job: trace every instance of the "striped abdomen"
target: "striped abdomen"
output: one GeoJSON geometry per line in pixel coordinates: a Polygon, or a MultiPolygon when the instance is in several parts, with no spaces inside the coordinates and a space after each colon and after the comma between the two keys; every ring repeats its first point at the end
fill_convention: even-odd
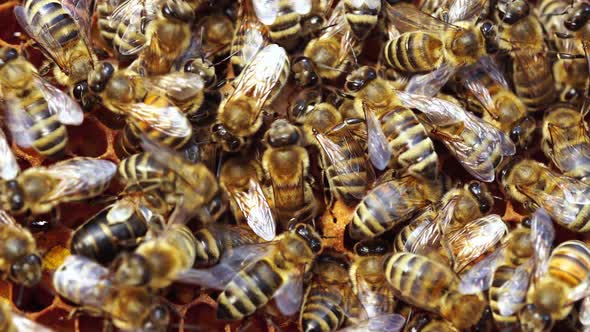
{"type": "Polygon", "coordinates": [[[408,182],[401,180],[393,180],[382,184],[376,187],[365,195],[365,196],[355,209],[352,221],[349,227],[350,235],[354,238],[372,238],[392,228],[401,222],[408,220],[416,210],[427,204],[426,198],[414,197],[416,193],[413,186],[408,187],[408,182]],[[417,204],[422,200],[424,204],[417,204]]]}
{"type": "Polygon", "coordinates": [[[549,259],[547,277],[553,278],[557,282],[561,282],[571,290],[587,280],[590,275],[590,248],[581,241],[572,240],[564,242],[556,247],[553,251],[549,259]]]}
{"type": "Polygon", "coordinates": [[[120,252],[124,250],[131,250],[139,244],[139,238],[144,236],[147,232],[147,225],[143,217],[135,212],[126,220],[121,222],[110,222],[107,216],[109,212],[115,205],[112,205],[104,209],[81,226],[73,233],[70,243],[70,249],[73,254],[84,256],[103,264],[111,262],[116,256],[120,252]]]}
{"type": "Polygon", "coordinates": [[[118,175],[125,183],[127,187],[132,186],[138,186],[144,189],[149,188],[161,187],[172,182],[174,176],[172,171],[165,167],[150,153],[146,152],[135,154],[121,161],[118,166],[118,175]]]}
{"type": "Polygon", "coordinates": [[[350,0],[344,1],[344,2],[345,17],[352,31],[357,38],[362,40],[366,37],[377,23],[381,7],[380,5],[375,8],[369,8],[366,3],[361,3],[359,7],[358,0],[356,6],[352,4],[350,0]]]}
{"type": "Polygon", "coordinates": [[[335,292],[338,290],[332,289],[332,291],[320,285],[312,284],[305,298],[300,318],[300,322],[302,331],[327,332],[337,331],[342,325],[346,318],[345,312],[342,306],[343,302],[342,296],[335,292]]]}
{"type": "MultiPolygon", "coordinates": [[[[471,130],[464,130],[460,135],[466,147],[465,149],[470,150],[467,157],[463,158],[460,163],[467,165],[476,165],[474,168],[476,169],[480,167],[484,168],[488,166],[488,162],[492,164],[495,169],[503,159],[503,153],[501,149],[500,143],[491,140],[488,135],[482,135],[471,130]],[[482,161],[487,161],[484,163],[480,162],[482,161]],[[492,151],[489,150],[493,147],[492,151]],[[481,139],[483,136],[484,140],[481,139]]],[[[453,142],[445,141],[444,144],[448,146],[451,151],[455,150],[452,146],[453,142]]]]}
{"type": "MultiPolygon", "coordinates": [[[[514,274],[515,268],[509,265],[502,265],[495,270],[489,292],[489,302],[493,317],[499,328],[517,328],[518,320],[517,312],[512,315],[506,316],[501,315],[498,302],[500,293],[500,287],[510,280],[514,274]]],[[[519,294],[522,295],[523,305],[526,298],[526,294],[519,294]]]]}
{"type": "Polygon", "coordinates": [[[59,295],[77,304],[95,308],[102,308],[107,298],[111,297],[113,289],[108,277],[109,273],[108,269],[86,257],[73,255],[67,257],[60,267],[53,273],[53,287],[59,295]]]}
{"type": "Polygon", "coordinates": [[[139,52],[146,43],[146,39],[145,32],[143,28],[147,23],[145,15],[144,17],[143,15],[141,24],[133,23],[137,27],[129,27],[131,18],[132,17],[126,17],[116,26],[112,41],[114,49],[116,50],[120,57],[126,59],[133,56],[139,52]]]}
{"type": "Polygon", "coordinates": [[[39,89],[34,88],[23,90],[23,94],[19,96],[19,107],[27,112],[33,124],[28,130],[28,134],[32,139],[32,146],[36,151],[45,156],[58,158],[64,151],[68,140],[66,128],[60,121],[57,114],[52,114],[49,110],[48,104],[39,89]]]}
{"type": "Polygon", "coordinates": [[[259,242],[259,237],[248,228],[235,228],[218,227],[212,225],[207,228],[202,228],[194,233],[196,241],[195,246],[196,253],[195,266],[199,267],[204,266],[209,266],[217,263],[222,255],[232,249],[241,246],[259,242]]]}
{"type": "Polygon", "coordinates": [[[522,54],[520,53],[513,58],[513,80],[516,93],[521,99],[530,109],[535,110],[542,109],[551,104],[557,96],[552,72],[548,57],[542,53],[532,54],[522,54]]]}
{"type": "Polygon", "coordinates": [[[380,120],[382,124],[383,130],[388,139],[389,144],[394,155],[390,163],[394,167],[406,170],[413,175],[426,180],[432,180],[437,178],[439,169],[438,158],[432,141],[429,137],[424,126],[418,120],[413,112],[409,109],[400,106],[380,115],[380,120]]]}
{"type": "Polygon", "coordinates": [[[458,278],[449,267],[423,256],[405,252],[394,254],[387,259],[385,265],[385,271],[386,279],[392,287],[395,294],[403,300],[411,304],[426,310],[440,313],[443,300],[459,283],[458,278]]]}
{"type": "Polygon", "coordinates": [[[218,297],[217,318],[224,320],[239,320],[253,313],[259,308],[265,305],[275,294],[285,281],[277,271],[282,271],[269,259],[261,259],[249,265],[235,276],[218,297]]]}
{"type": "Polygon", "coordinates": [[[97,23],[99,32],[101,37],[108,47],[112,48],[114,39],[117,32],[117,26],[115,22],[110,17],[115,9],[111,1],[102,1],[96,5],[97,17],[97,23]]]}
{"type": "Polygon", "coordinates": [[[26,0],[22,3],[25,10],[28,22],[33,27],[35,35],[43,35],[45,32],[52,36],[55,41],[63,48],[71,47],[77,44],[80,40],[79,27],[70,15],[64,9],[59,0],[26,0]]]}
{"type": "Polygon", "coordinates": [[[288,49],[296,46],[295,43],[297,41],[302,29],[300,22],[301,16],[291,8],[291,4],[287,1],[282,1],[279,5],[277,17],[273,23],[268,26],[271,39],[278,44],[288,49]]]}
{"type": "Polygon", "coordinates": [[[418,32],[408,32],[388,42],[384,49],[386,62],[395,69],[403,72],[414,73],[422,73],[429,72],[435,69],[442,63],[443,59],[442,43],[438,36],[430,33],[418,32]]]}

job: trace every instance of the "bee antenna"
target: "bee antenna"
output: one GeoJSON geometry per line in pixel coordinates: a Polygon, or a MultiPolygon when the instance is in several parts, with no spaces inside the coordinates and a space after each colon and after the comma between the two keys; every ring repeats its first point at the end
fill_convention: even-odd
{"type": "MultiPolygon", "coordinates": [[[[221,60],[213,64],[213,66],[216,66],[228,60],[233,56],[237,54],[240,51],[238,50],[235,51],[231,53],[227,56],[221,60]]],[[[215,54],[214,52],[213,54],[215,54]]]]}
{"type": "Polygon", "coordinates": [[[349,74],[349,71],[346,71],[341,69],[326,65],[322,64],[316,64],[316,66],[320,67],[320,68],[332,70],[347,74],[349,74]]]}
{"type": "Polygon", "coordinates": [[[506,198],[502,197],[496,195],[492,195],[493,198],[497,200],[503,200],[506,198]]]}

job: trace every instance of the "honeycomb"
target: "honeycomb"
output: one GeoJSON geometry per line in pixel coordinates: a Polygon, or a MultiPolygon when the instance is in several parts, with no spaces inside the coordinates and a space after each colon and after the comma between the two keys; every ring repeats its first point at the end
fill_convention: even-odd
{"type": "MultiPolygon", "coordinates": [[[[40,284],[32,288],[25,288],[0,279],[0,297],[8,299],[16,312],[57,331],[102,331],[105,319],[82,314],[69,317],[75,306],[56,295],[51,286],[51,273],[65,258],[69,253],[67,246],[69,237],[76,228],[102,208],[104,204],[87,202],[62,204],[58,209],[61,217],[59,224],[53,224],[50,220],[50,216],[39,216],[33,221],[18,220],[26,223],[33,232],[44,261],[44,274],[40,284]]],[[[296,317],[277,319],[271,322],[261,314],[256,314],[243,322],[228,324],[215,320],[216,303],[214,298],[197,287],[180,283],[175,283],[161,295],[173,310],[170,331],[238,331],[245,332],[262,331],[274,332],[278,330],[286,332],[298,330],[296,317]]],[[[71,126],[67,128],[69,137],[68,150],[71,156],[85,156],[102,158],[118,163],[119,159],[114,151],[114,142],[118,130],[111,128],[120,128],[121,123],[104,115],[109,113],[97,108],[91,113],[87,113],[83,124],[77,127],[71,126]]],[[[324,245],[340,252],[350,253],[351,245],[345,233],[346,226],[351,218],[353,209],[337,201],[332,213],[326,211],[319,221],[325,240],[324,245]]],[[[0,42],[17,47],[26,41],[26,35],[17,23],[12,12],[13,7],[19,5],[17,1],[0,0],[0,19],[3,28],[0,32],[0,42]]],[[[22,169],[34,166],[47,165],[52,162],[30,149],[23,149],[13,144],[13,150],[22,169]]],[[[507,223],[515,223],[520,221],[525,213],[522,208],[502,200],[497,200],[493,213],[499,213],[507,223]]],[[[443,171],[458,179],[465,173],[457,162],[449,155],[442,156],[443,171]]],[[[557,237],[556,243],[575,238],[590,242],[590,238],[569,231],[556,224],[557,237]]],[[[28,48],[28,59],[38,67],[44,59],[37,50],[28,48]]],[[[540,151],[527,151],[527,153],[544,162],[548,162],[540,151]]],[[[490,183],[490,188],[498,197],[502,196],[496,183],[490,183]]],[[[107,192],[116,193],[116,188],[112,187],[107,192]]],[[[439,145],[437,151],[445,151],[439,145]]],[[[286,95],[293,96],[288,91],[286,95]]],[[[289,103],[283,103],[284,107],[289,103]]]]}

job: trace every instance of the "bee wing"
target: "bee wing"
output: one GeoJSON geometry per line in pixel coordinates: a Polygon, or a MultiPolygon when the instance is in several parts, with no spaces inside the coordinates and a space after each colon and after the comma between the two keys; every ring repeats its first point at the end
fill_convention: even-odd
{"type": "Polygon", "coordinates": [[[102,187],[104,183],[108,183],[116,173],[117,165],[111,161],[93,158],[82,157],[78,157],[54,164],[48,167],[45,172],[55,179],[60,181],[49,196],[45,198],[48,201],[60,200],[66,197],[88,191],[94,188],[102,187]]]}
{"type": "Polygon", "coordinates": [[[485,83],[481,79],[481,72],[478,71],[478,69],[473,69],[471,70],[467,69],[461,72],[461,79],[463,84],[484,107],[487,112],[493,116],[497,118],[498,111],[495,104],[491,94],[488,88],[485,83]]]}
{"type": "Polygon", "coordinates": [[[577,179],[561,175],[559,175],[558,185],[564,192],[565,197],[567,202],[574,204],[590,204],[590,185],[587,184],[577,179]]]}
{"type": "Polygon", "coordinates": [[[506,79],[502,69],[498,65],[495,59],[489,56],[480,57],[476,66],[480,68],[495,81],[507,89],[511,89],[506,79]]]}
{"type": "Polygon", "coordinates": [[[421,11],[413,4],[400,3],[393,6],[387,6],[386,8],[388,17],[390,17],[393,25],[402,33],[414,31],[433,31],[439,33],[444,30],[451,29],[457,30],[458,28],[443,21],[429,15],[421,11]]]}
{"type": "Polygon", "coordinates": [[[77,102],[73,100],[70,96],[52,85],[39,76],[35,76],[34,81],[36,85],[42,93],[44,98],[47,103],[49,112],[57,115],[60,122],[67,125],[80,125],[84,119],[84,114],[77,102]]]}
{"type": "Polygon", "coordinates": [[[450,65],[447,61],[438,67],[437,69],[426,74],[412,76],[405,89],[406,92],[431,97],[435,96],[451,77],[458,71],[459,67],[450,65]]]}
{"type": "Polygon", "coordinates": [[[525,195],[534,201],[538,202],[540,206],[542,206],[552,218],[564,224],[569,224],[575,222],[579,207],[575,204],[569,203],[564,196],[547,193],[542,190],[535,189],[531,186],[519,186],[518,189],[525,195]]]}
{"type": "Polygon", "coordinates": [[[68,60],[66,57],[65,52],[57,40],[53,36],[50,29],[51,27],[46,24],[43,24],[37,27],[30,25],[25,8],[21,6],[16,6],[14,9],[15,16],[19,24],[27,34],[37,42],[41,47],[42,52],[56,64],[64,73],[68,73],[68,60]]]}
{"type": "Polygon", "coordinates": [[[421,220],[420,223],[409,236],[405,244],[405,250],[409,252],[420,254],[427,253],[427,249],[435,247],[440,243],[441,237],[441,233],[440,229],[434,219],[428,218],[420,220],[421,218],[419,216],[416,221],[421,220]]]}
{"type": "Polygon", "coordinates": [[[129,200],[118,200],[111,206],[107,214],[107,220],[115,222],[124,222],[130,218],[136,210],[136,205],[129,200]]]}
{"type": "Polygon", "coordinates": [[[276,304],[281,313],[287,316],[293,315],[301,309],[301,305],[303,298],[303,271],[292,271],[289,277],[287,277],[282,286],[278,289],[274,298],[276,304]]]}
{"type": "Polygon", "coordinates": [[[535,275],[537,278],[544,274],[547,270],[549,257],[551,253],[552,244],[555,237],[555,232],[552,221],[544,208],[538,208],[531,218],[531,235],[536,263],[535,270],[535,275]]]}
{"type": "Polygon", "coordinates": [[[312,0],[289,0],[291,7],[294,11],[300,15],[304,16],[310,13],[310,12],[312,8],[312,0]]]}
{"type": "Polygon", "coordinates": [[[447,240],[452,251],[453,251],[455,260],[455,271],[460,271],[472,262],[497,244],[504,236],[508,231],[507,227],[499,215],[493,214],[475,220],[468,223],[458,230],[450,234],[447,240]]]}
{"type": "Polygon", "coordinates": [[[163,95],[169,96],[171,99],[178,100],[186,100],[195,95],[204,88],[204,79],[199,75],[194,73],[184,72],[173,72],[163,75],[153,76],[148,78],[144,78],[144,83],[148,89],[152,89],[163,95]]]}
{"type": "Polygon", "coordinates": [[[266,241],[270,241],[274,239],[276,235],[276,225],[273,217],[272,210],[267,200],[259,183],[255,179],[250,179],[247,191],[233,193],[233,196],[240,209],[246,218],[248,224],[253,231],[259,236],[266,241]]]}
{"type": "Polygon", "coordinates": [[[63,8],[67,11],[77,24],[82,34],[82,38],[85,43],[86,47],[92,45],[92,40],[90,32],[92,17],[92,7],[91,5],[92,1],[84,0],[61,0],[63,8]]]}
{"type": "Polygon", "coordinates": [[[4,225],[20,227],[18,223],[16,221],[9,213],[3,210],[0,210],[0,225],[4,225]]]}
{"type": "Polygon", "coordinates": [[[468,20],[475,18],[481,14],[483,10],[488,4],[488,0],[454,0],[450,6],[448,13],[448,22],[456,22],[468,20]]]}
{"type": "Polygon", "coordinates": [[[13,312],[12,315],[12,322],[18,332],[54,332],[54,330],[46,327],[34,321],[13,312]]]}
{"type": "Polygon", "coordinates": [[[564,128],[556,124],[549,123],[548,128],[552,147],[559,146],[559,149],[552,149],[551,159],[560,170],[564,170],[569,169],[574,166],[590,171],[590,167],[583,162],[581,162],[590,160],[590,136],[589,136],[584,122],[581,122],[577,128],[564,128]],[[582,142],[582,144],[567,144],[572,138],[572,134],[577,136],[572,140],[575,141],[582,142]]]}
{"type": "Polygon", "coordinates": [[[31,147],[33,142],[33,138],[29,129],[33,126],[35,122],[28,112],[24,109],[16,98],[10,97],[6,99],[5,108],[6,123],[13,139],[18,146],[25,148],[31,147]]]}
{"type": "Polygon", "coordinates": [[[275,44],[272,44],[259,51],[251,62],[247,66],[240,75],[235,89],[228,99],[228,101],[242,93],[246,93],[252,90],[251,99],[256,100],[255,111],[257,114],[253,119],[257,119],[259,113],[266,102],[276,84],[279,83],[279,79],[284,69],[283,66],[288,63],[288,57],[286,51],[281,47],[275,44]]]}
{"type": "MultiPolygon", "coordinates": [[[[115,9],[111,17],[114,22],[122,22],[127,19],[128,21],[121,35],[121,40],[125,41],[126,46],[133,46],[126,49],[120,45],[116,48],[118,53],[125,56],[136,54],[146,46],[146,43],[139,42],[136,40],[138,35],[143,35],[142,26],[148,18],[144,18],[147,11],[146,8],[145,0],[127,0],[115,9]]],[[[123,25],[117,24],[118,30],[123,25]]]]}
{"type": "Polygon", "coordinates": [[[461,279],[459,287],[459,291],[464,294],[474,294],[486,290],[490,287],[493,276],[497,266],[503,262],[505,257],[505,250],[501,249],[498,249],[473,266],[465,273],[461,275],[461,279]]]}
{"type": "Polygon", "coordinates": [[[225,253],[220,260],[218,264],[212,267],[204,269],[190,269],[179,274],[175,280],[185,283],[198,285],[203,287],[212,289],[223,290],[227,285],[236,275],[242,269],[250,263],[264,256],[268,251],[272,250],[272,246],[277,244],[274,242],[266,243],[245,245],[225,253]]]}
{"type": "Polygon", "coordinates": [[[278,15],[279,11],[279,6],[280,0],[252,0],[253,7],[257,17],[262,23],[266,25],[270,25],[274,23],[278,15]]]}
{"type": "Polygon", "coordinates": [[[367,140],[369,157],[373,165],[380,170],[384,170],[388,165],[392,155],[392,151],[387,138],[384,133],[381,124],[379,120],[371,108],[364,104],[363,110],[364,109],[367,126],[367,140]]]}
{"type": "Polygon", "coordinates": [[[363,331],[372,332],[378,332],[385,331],[396,332],[401,331],[405,323],[405,318],[398,314],[382,314],[368,319],[360,322],[354,325],[338,330],[340,332],[359,332],[363,331]]]}
{"type": "Polygon", "coordinates": [[[15,179],[20,170],[20,168],[16,160],[16,158],[11,148],[3,131],[0,129],[0,178],[7,180],[15,179]]]}
{"type": "Polygon", "coordinates": [[[146,124],[152,129],[162,133],[167,136],[176,137],[186,137],[192,134],[192,128],[186,116],[175,106],[159,106],[142,103],[137,103],[129,106],[129,114],[133,121],[138,121],[146,124]]]}
{"type": "Polygon", "coordinates": [[[579,316],[579,320],[582,325],[586,327],[590,325],[590,296],[588,296],[584,298],[580,307],[579,316]]]}
{"type": "Polygon", "coordinates": [[[524,306],[526,294],[528,289],[531,275],[530,271],[532,264],[530,259],[528,262],[523,264],[516,268],[511,279],[504,283],[498,290],[498,303],[499,313],[503,316],[510,316],[517,312],[524,306]]]}

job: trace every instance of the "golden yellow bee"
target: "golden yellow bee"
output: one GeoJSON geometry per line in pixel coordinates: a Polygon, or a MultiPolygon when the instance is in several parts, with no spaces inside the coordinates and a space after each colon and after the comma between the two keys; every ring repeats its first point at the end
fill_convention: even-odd
{"type": "Polygon", "coordinates": [[[195,263],[196,268],[208,267],[217,264],[223,257],[231,255],[233,249],[238,249],[242,246],[265,242],[264,240],[253,232],[251,228],[239,226],[231,226],[216,224],[212,224],[198,230],[194,234],[196,241],[195,248],[196,252],[195,263]]]}
{"type": "Polygon", "coordinates": [[[355,37],[361,40],[366,38],[371,31],[377,24],[379,14],[381,10],[381,4],[382,0],[344,0],[344,6],[346,18],[352,32],[354,33],[355,37]]]}
{"type": "Polygon", "coordinates": [[[268,28],[270,37],[273,41],[286,49],[290,50],[296,47],[303,32],[301,24],[302,18],[310,13],[312,8],[312,0],[252,0],[253,8],[259,21],[268,28]]]}
{"type": "MultiPolygon", "coordinates": [[[[120,3],[112,12],[104,24],[114,27],[114,35],[112,39],[112,46],[119,60],[131,60],[136,58],[138,54],[146,45],[146,25],[156,18],[158,10],[158,1],[150,0],[127,0],[120,3]]],[[[104,30],[101,30],[101,36],[105,37],[104,30]]],[[[99,19],[99,27],[101,21],[99,19]]]]}

